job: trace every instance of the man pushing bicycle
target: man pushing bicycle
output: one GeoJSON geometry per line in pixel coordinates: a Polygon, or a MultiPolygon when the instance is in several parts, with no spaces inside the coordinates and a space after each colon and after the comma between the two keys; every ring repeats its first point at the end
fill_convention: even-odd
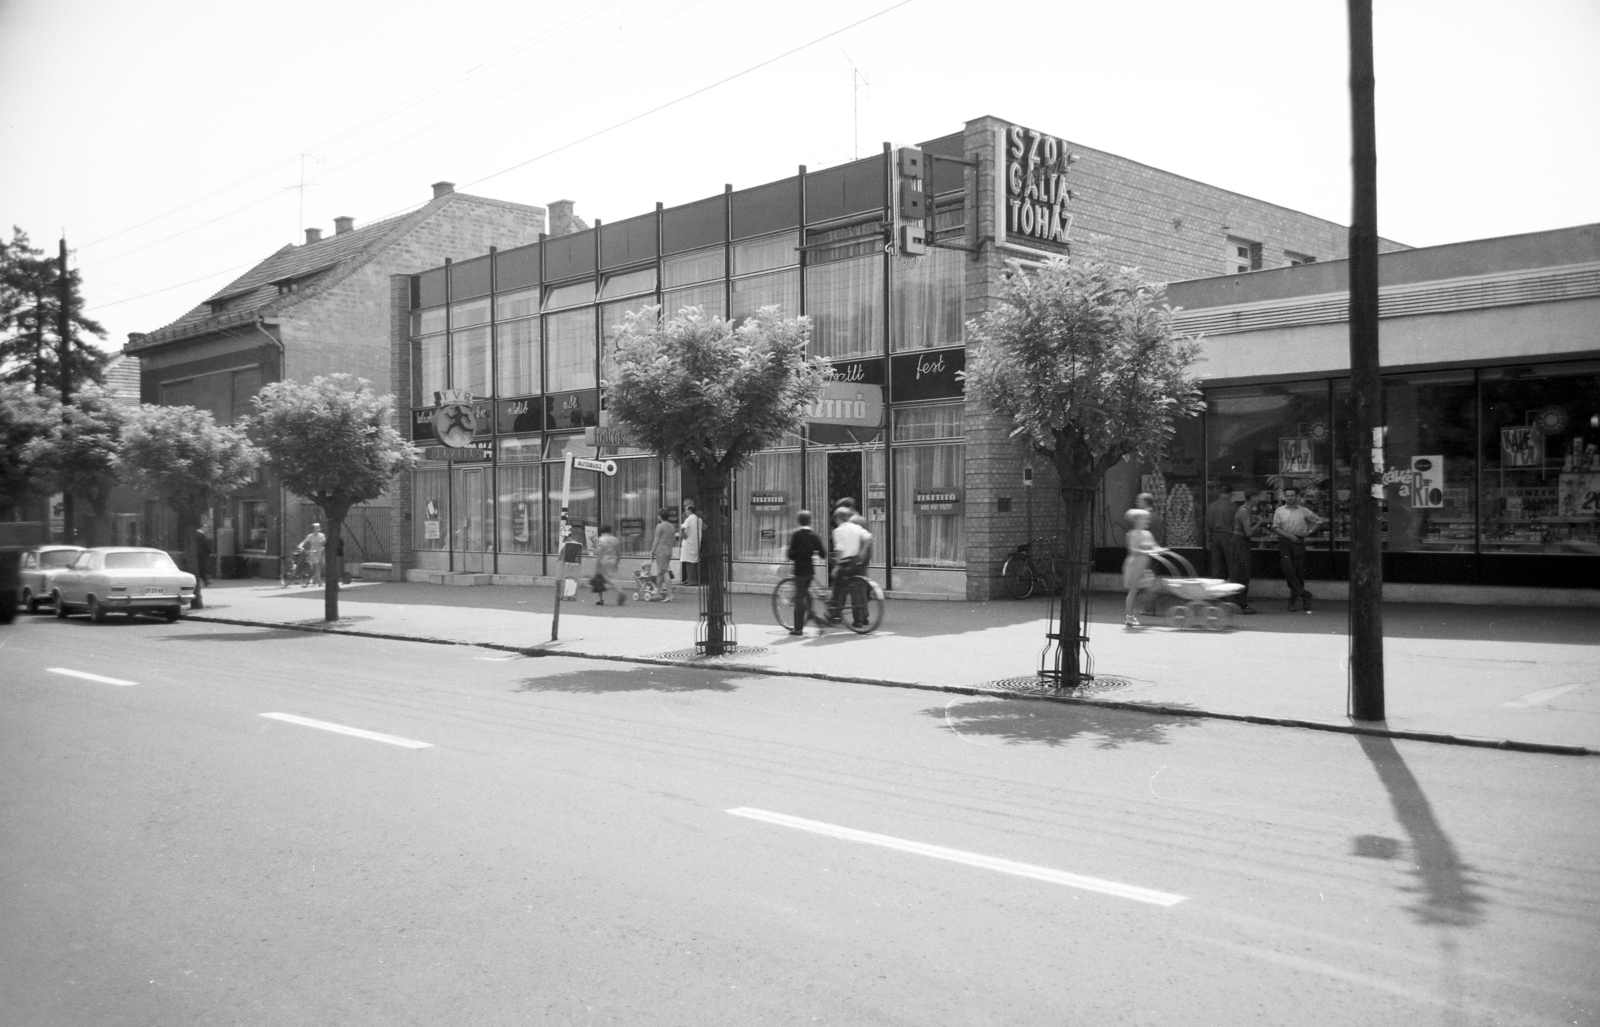
{"type": "MultiPolygon", "coordinates": [[[[842,504],[834,511],[833,546],[835,561],[832,596],[829,605],[829,623],[837,623],[841,620],[847,592],[865,573],[870,555],[872,536],[865,528],[852,506],[842,504]]],[[[858,628],[866,625],[868,616],[866,596],[852,596],[851,606],[853,623],[858,628]]]]}

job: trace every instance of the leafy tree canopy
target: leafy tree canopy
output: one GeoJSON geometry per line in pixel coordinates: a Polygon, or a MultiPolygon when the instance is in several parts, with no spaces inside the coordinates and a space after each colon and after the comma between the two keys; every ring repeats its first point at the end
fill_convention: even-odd
{"type": "Polygon", "coordinates": [[[146,404],[128,414],[123,430],[119,465],[136,487],[167,502],[179,516],[180,528],[195,527],[213,500],[248,483],[261,456],[239,425],[218,425],[210,412],[187,406],[161,406],[146,404]]]}
{"type": "Polygon", "coordinates": [[[394,397],[374,395],[367,380],[344,374],[316,377],[309,385],[286,380],[266,385],[254,401],[259,411],[256,421],[257,436],[287,489],[322,506],[330,520],[341,523],[350,506],[382,496],[396,475],[416,464],[416,449],[390,424],[394,397]]]}
{"type": "Polygon", "coordinates": [[[804,406],[817,400],[830,371],[822,360],[805,357],[810,326],[807,318],[783,319],[775,306],[763,308],[737,325],[718,317],[705,317],[698,308],[686,308],[678,318],[662,321],[655,306],[626,316],[616,333],[615,376],[605,382],[611,416],[633,429],[642,445],[706,475],[721,479],[756,453],[800,428],[804,406]]]}
{"type": "Polygon", "coordinates": [[[1097,261],[1076,261],[1058,258],[1033,271],[1013,261],[1001,305],[973,321],[966,375],[968,396],[1011,420],[1017,434],[1055,465],[1063,484],[1090,485],[1122,458],[1153,461],[1163,453],[1179,417],[1194,416],[1204,408],[1198,379],[1188,372],[1200,355],[1197,341],[1173,337],[1172,314],[1160,287],[1142,281],[1132,270],[1097,261]]]}
{"type": "Polygon", "coordinates": [[[89,384],[74,396],[71,404],[62,408],[47,434],[33,443],[31,455],[47,478],[49,490],[88,499],[97,513],[103,514],[119,479],[118,457],[127,410],[101,386],[89,384]]]}
{"type": "Polygon", "coordinates": [[[104,327],[83,315],[82,280],[76,268],[68,271],[66,294],[69,328],[67,345],[63,348],[60,337],[60,314],[62,299],[59,261],[32,246],[27,234],[14,226],[11,242],[0,240],[0,379],[32,383],[37,392],[49,387],[75,394],[83,382],[100,382],[109,354],[81,338],[84,333],[104,338],[104,327]],[[66,359],[66,382],[62,374],[63,351],[66,359]]]}
{"type": "Polygon", "coordinates": [[[39,395],[24,385],[0,382],[0,508],[22,505],[45,491],[46,471],[39,466],[36,447],[60,421],[60,407],[49,394],[39,395]]]}

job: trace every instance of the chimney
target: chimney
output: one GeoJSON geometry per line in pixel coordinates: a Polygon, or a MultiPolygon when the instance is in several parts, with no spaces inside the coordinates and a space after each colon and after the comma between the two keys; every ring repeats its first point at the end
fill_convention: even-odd
{"type": "Polygon", "coordinates": [[[321,228],[305,228],[305,244],[309,245],[321,241],[321,228]]]}
{"type": "Polygon", "coordinates": [[[446,181],[442,181],[433,183],[432,187],[434,199],[438,199],[454,192],[454,183],[446,181]]]}
{"type": "Polygon", "coordinates": [[[588,225],[574,214],[574,201],[566,199],[551,201],[548,206],[548,234],[553,237],[570,234],[587,229],[588,225]]]}
{"type": "Polygon", "coordinates": [[[348,216],[334,217],[335,235],[342,235],[353,231],[354,219],[348,216]]]}

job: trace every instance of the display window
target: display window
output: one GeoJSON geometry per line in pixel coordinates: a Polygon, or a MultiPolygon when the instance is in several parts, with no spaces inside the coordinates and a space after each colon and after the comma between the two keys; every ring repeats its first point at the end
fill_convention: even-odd
{"type": "Polygon", "coordinates": [[[528,554],[540,552],[542,539],[543,478],[539,436],[500,438],[497,469],[498,551],[503,553],[528,554]]]}
{"type": "Polygon", "coordinates": [[[964,404],[954,403],[894,410],[894,565],[906,567],[955,568],[965,567],[965,479],[964,404]]]}
{"type": "MultiPolygon", "coordinates": [[[[561,531],[560,516],[563,491],[564,459],[569,450],[574,456],[592,456],[593,448],[584,445],[583,435],[547,436],[545,447],[544,481],[545,503],[544,510],[545,552],[558,553],[561,531]]],[[[573,470],[570,489],[566,496],[570,524],[580,540],[589,548],[599,529],[599,492],[595,472],[573,470]]]]}
{"type": "MultiPolygon", "coordinates": [[[[1231,484],[1237,495],[1252,496],[1269,490],[1276,505],[1286,487],[1297,488],[1303,505],[1326,520],[1332,516],[1334,496],[1331,460],[1333,432],[1329,382],[1315,381],[1207,390],[1205,424],[1209,480],[1231,484]]],[[[1166,523],[1166,546],[1201,545],[1200,525],[1206,503],[1199,481],[1187,480],[1169,483],[1164,480],[1143,482],[1160,487],[1157,508],[1166,523]]],[[[1271,510],[1263,508],[1255,544],[1271,545],[1271,510]]],[[[1325,528],[1307,538],[1308,550],[1330,549],[1329,531],[1325,528]]],[[[1155,495],[1159,488],[1145,488],[1155,495]]]]}
{"type": "Polygon", "coordinates": [[[494,498],[492,488],[492,467],[488,465],[452,467],[451,472],[451,549],[458,553],[480,554],[492,551],[494,514],[494,498]]]}
{"type": "Polygon", "coordinates": [[[442,466],[421,466],[414,471],[412,477],[412,503],[413,547],[418,550],[441,551],[446,549],[450,515],[449,468],[442,466]]]}
{"type": "Polygon", "coordinates": [[[609,523],[621,541],[623,556],[645,557],[650,555],[655,528],[662,503],[658,477],[659,462],[651,455],[641,456],[616,460],[617,472],[614,476],[594,475],[600,499],[598,516],[602,523],[609,523]]]}
{"type": "Polygon", "coordinates": [[[1536,555],[1600,554],[1600,362],[1567,365],[1492,369],[1481,373],[1481,424],[1479,444],[1483,459],[1481,478],[1481,552],[1536,555]]]}
{"type": "MultiPolygon", "coordinates": [[[[735,483],[733,559],[737,561],[777,564],[783,562],[789,534],[797,527],[796,515],[801,508],[802,455],[798,450],[769,450],[757,453],[738,473],[735,483]]],[[[819,526],[824,517],[813,521],[814,526],[819,526]]]]}
{"type": "Polygon", "coordinates": [[[268,505],[265,501],[245,500],[239,503],[240,525],[238,537],[241,549],[247,552],[261,553],[267,551],[269,544],[269,520],[268,505]]]}

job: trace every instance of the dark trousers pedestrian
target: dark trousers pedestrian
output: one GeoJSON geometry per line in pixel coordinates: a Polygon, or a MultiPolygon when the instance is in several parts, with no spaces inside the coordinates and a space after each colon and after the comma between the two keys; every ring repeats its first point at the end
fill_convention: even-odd
{"type": "Polygon", "coordinates": [[[1281,568],[1290,590],[1289,606],[1292,610],[1297,600],[1303,600],[1308,610],[1310,598],[1304,587],[1305,563],[1306,548],[1304,542],[1280,538],[1278,543],[1281,568]]]}
{"type": "Polygon", "coordinates": [[[1228,563],[1228,581],[1245,586],[1244,590],[1238,595],[1236,600],[1240,606],[1249,606],[1249,587],[1252,575],[1252,545],[1250,539],[1234,536],[1231,541],[1228,563]]]}
{"type": "Polygon", "coordinates": [[[841,560],[834,572],[831,613],[842,620],[846,598],[850,603],[853,621],[858,626],[866,623],[867,613],[865,599],[860,593],[860,585],[857,579],[864,569],[863,561],[854,559],[841,560]]]}
{"type": "Polygon", "coordinates": [[[701,584],[700,577],[700,566],[698,561],[692,562],[681,562],[681,566],[683,574],[683,584],[686,586],[698,586],[701,584]]]}
{"type": "Polygon", "coordinates": [[[1213,532],[1208,539],[1208,572],[1210,577],[1224,580],[1228,577],[1231,560],[1231,550],[1232,536],[1213,532]]]}
{"type": "Polygon", "coordinates": [[[794,580],[795,591],[793,601],[794,618],[793,625],[793,631],[797,633],[802,632],[807,622],[812,617],[812,589],[815,578],[811,576],[797,577],[794,580]]]}

